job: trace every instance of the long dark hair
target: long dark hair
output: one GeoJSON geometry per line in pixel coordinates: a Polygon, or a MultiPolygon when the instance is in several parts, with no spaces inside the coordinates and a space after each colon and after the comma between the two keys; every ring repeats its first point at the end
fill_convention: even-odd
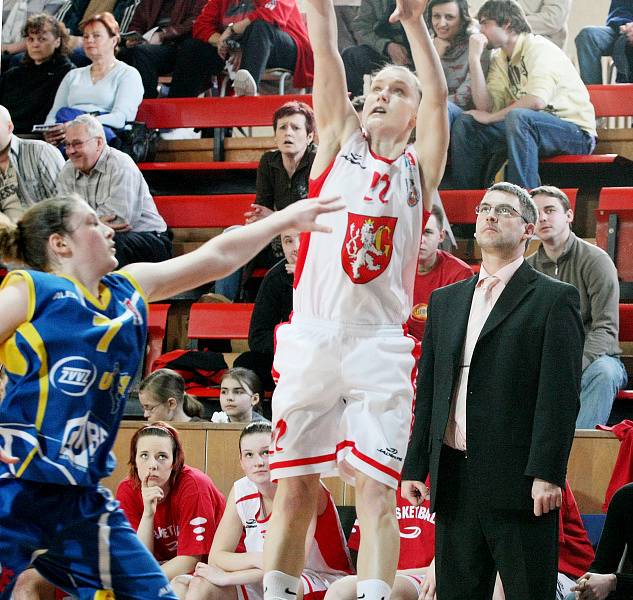
{"type": "Polygon", "coordinates": [[[432,9],[436,6],[451,3],[455,3],[458,7],[460,19],[460,28],[454,41],[460,40],[469,36],[473,28],[473,19],[469,12],[468,0],[430,0],[425,12],[425,18],[429,31],[432,32],[433,38],[435,34],[432,23],[432,9]]]}

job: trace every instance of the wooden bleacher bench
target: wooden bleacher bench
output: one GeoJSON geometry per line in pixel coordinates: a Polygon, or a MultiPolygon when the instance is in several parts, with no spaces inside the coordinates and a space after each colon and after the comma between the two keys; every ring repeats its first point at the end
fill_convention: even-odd
{"type": "MultiPolygon", "coordinates": [[[[568,466],[568,478],[581,513],[600,513],[606,491],[621,443],[612,432],[591,430],[576,430],[568,466]]],[[[222,492],[227,495],[235,481],[244,475],[239,466],[237,449],[238,437],[243,426],[239,424],[217,424],[208,422],[174,423],[179,432],[186,456],[186,463],[207,473],[222,492]]],[[[117,465],[112,475],[102,481],[103,485],[113,491],[127,473],[130,439],[141,424],[137,421],[123,421],[114,444],[113,451],[117,459],[117,465]]],[[[336,477],[324,479],[337,505],[352,505],[355,499],[354,488],[336,477]]]]}
{"type": "MultiPolygon", "coordinates": [[[[190,310],[187,337],[195,343],[199,340],[205,339],[238,340],[247,340],[249,331],[251,317],[254,305],[245,303],[228,304],[222,303],[217,304],[201,303],[193,303],[190,310]]],[[[190,394],[203,398],[219,398],[219,388],[198,386],[187,390],[190,394]]]]}
{"type": "MultiPolygon", "coordinates": [[[[619,84],[615,85],[588,85],[590,100],[594,107],[596,119],[612,117],[633,116],[633,84],[619,84]]],[[[589,155],[563,155],[541,159],[541,163],[578,164],[612,164],[618,159],[618,154],[593,154],[589,155]]]]}
{"type": "MultiPolygon", "coordinates": [[[[592,155],[561,155],[540,159],[540,168],[541,180],[546,183],[552,183],[560,187],[573,186],[591,190],[607,185],[612,186],[625,185],[633,176],[633,136],[630,128],[602,129],[598,130],[597,146],[592,155]]],[[[633,116],[633,84],[618,84],[616,85],[591,85],[587,86],[597,119],[602,119],[633,116]]]]}
{"type": "Polygon", "coordinates": [[[238,127],[256,127],[271,126],[273,114],[278,108],[287,102],[297,100],[312,104],[311,95],[287,95],[277,96],[151,99],[142,101],[135,120],[143,122],[151,129],[195,128],[214,129],[214,141],[213,160],[201,162],[149,162],[139,163],[140,171],[212,171],[255,170],[258,162],[224,162],[224,129],[238,127]]]}

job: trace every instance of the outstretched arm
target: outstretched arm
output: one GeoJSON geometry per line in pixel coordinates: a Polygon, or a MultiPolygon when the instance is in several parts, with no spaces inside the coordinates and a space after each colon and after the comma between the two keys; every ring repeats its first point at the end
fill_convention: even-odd
{"type": "Polygon", "coordinates": [[[125,268],[137,281],[151,301],[167,298],[186,290],[192,289],[210,281],[225,277],[250,260],[276,236],[285,230],[291,228],[301,231],[312,231],[329,233],[330,229],[315,222],[320,214],[340,210],[344,204],[337,198],[319,198],[298,201],[281,211],[276,212],[268,218],[213,238],[195,251],[160,263],[138,263],[130,265],[125,268]]]}
{"type": "Polygon", "coordinates": [[[447,106],[448,90],[440,59],[435,50],[423,17],[428,0],[397,0],[396,9],[390,19],[391,23],[400,20],[406,33],[410,46],[416,73],[421,84],[423,92],[417,116],[415,148],[419,158],[422,172],[425,209],[430,210],[432,205],[432,197],[440,182],[444,172],[449,139],[447,106]]]}
{"type": "Polygon", "coordinates": [[[337,33],[336,20],[332,0],[309,0],[307,6],[307,14],[308,30],[314,56],[314,79],[312,96],[319,138],[319,144],[312,170],[313,177],[321,174],[334,158],[343,142],[360,126],[356,113],[348,97],[344,66],[337,47],[337,33]]]}

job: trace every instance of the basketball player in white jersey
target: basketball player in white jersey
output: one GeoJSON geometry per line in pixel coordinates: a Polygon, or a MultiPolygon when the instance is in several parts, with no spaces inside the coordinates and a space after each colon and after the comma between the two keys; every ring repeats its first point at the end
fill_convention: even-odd
{"type": "Polygon", "coordinates": [[[359,552],[357,596],[365,600],[387,600],[394,580],[399,552],[399,533],[395,515],[395,495],[411,426],[418,344],[404,327],[410,313],[414,279],[424,213],[429,211],[444,169],[448,144],[447,87],[439,59],[434,50],[423,17],[427,0],[398,0],[391,21],[401,21],[408,38],[418,79],[407,67],[387,66],[375,76],[362,113],[362,126],[348,98],[343,67],[337,48],[335,16],[331,0],[308,0],[308,27],[315,58],[313,101],[320,143],[311,173],[310,196],[339,193],[347,207],[335,216],[325,215],[319,219],[333,229],[331,235],[306,234],[302,237],[295,274],[294,308],[290,323],[279,326],[273,369],[279,380],[273,399],[273,442],[271,448],[271,474],[279,483],[264,552],[264,600],[295,600],[304,560],[304,536],[315,509],[320,475],[335,473],[356,485],[357,512],[363,536],[359,552]],[[408,142],[414,127],[417,135],[414,144],[408,142]]]}

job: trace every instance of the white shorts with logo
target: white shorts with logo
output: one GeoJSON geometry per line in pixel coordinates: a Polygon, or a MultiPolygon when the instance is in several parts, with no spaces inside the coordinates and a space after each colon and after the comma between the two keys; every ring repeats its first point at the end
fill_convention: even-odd
{"type": "MultiPolygon", "coordinates": [[[[303,585],[303,596],[305,600],[318,600],[323,598],[326,592],[335,580],[341,577],[338,575],[318,574],[309,570],[304,570],[300,578],[303,585]]],[[[247,584],[236,586],[237,592],[238,600],[264,600],[263,583],[247,584]]]]}
{"type": "Polygon", "coordinates": [[[273,479],[310,474],[337,475],[354,484],[354,469],[395,489],[398,485],[411,430],[415,383],[420,346],[416,339],[405,334],[402,326],[360,326],[316,319],[294,313],[291,323],[282,324],[276,331],[276,350],[272,372],[279,380],[273,396],[273,439],[271,447],[270,465],[273,479]]]}

